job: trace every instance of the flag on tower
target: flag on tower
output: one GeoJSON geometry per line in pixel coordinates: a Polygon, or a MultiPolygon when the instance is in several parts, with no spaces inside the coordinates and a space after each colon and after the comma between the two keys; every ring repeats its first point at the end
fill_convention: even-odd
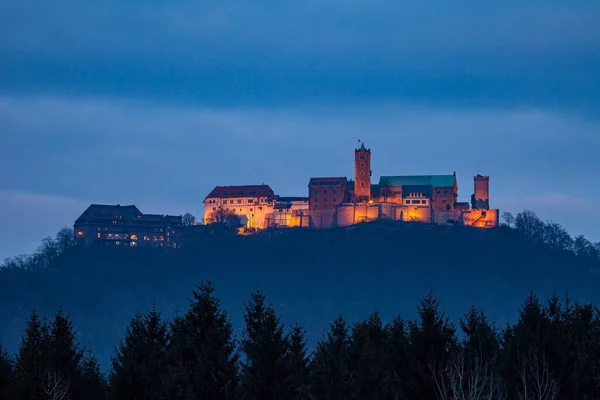
{"type": "Polygon", "coordinates": [[[358,142],[361,143],[361,141],[362,140],[358,139],[358,142]]]}

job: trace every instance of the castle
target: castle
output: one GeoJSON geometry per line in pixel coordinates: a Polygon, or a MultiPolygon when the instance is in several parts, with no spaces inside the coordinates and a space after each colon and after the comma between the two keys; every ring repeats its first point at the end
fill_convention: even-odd
{"type": "Polygon", "coordinates": [[[246,231],[288,227],[302,227],[318,229],[352,225],[356,223],[384,219],[407,222],[411,221],[444,225],[459,225],[483,228],[492,228],[498,225],[499,211],[489,207],[489,177],[478,175],[474,178],[474,191],[470,202],[458,202],[458,184],[456,174],[449,175],[381,176],[378,184],[371,183],[371,151],[361,143],[354,153],[355,164],[353,181],[343,177],[312,177],[308,186],[308,197],[280,197],[267,185],[233,186],[216,186],[204,200],[204,222],[209,224],[217,220],[217,215],[221,213],[235,214],[241,219],[246,231]]]}
{"type": "Polygon", "coordinates": [[[181,216],[153,214],[143,214],[136,206],[106,205],[92,204],[74,223],[75,244],[83,246],[102,245],[133,247],[143,246],[173,248],[185,247],[203,238],[212,223],[226,221],[227,216],[236,216],[236,222],[243,223],[240,233],[250,233],[266,229],[298,227],[318,229],[349,226],[357,223],[384,219],[398,221],[470,226],[481,228],[492,228],[498,225],[499,211],[489,206],[489,177],[478,175],[474,178],[474,191],[470,202],[458,202],[458,184],[456,175],[381,176],[377,184],[371,183],[371,151],[362,144],[354,151],[354,180],[349,180],[345,177],[312,177],[308,185],[308,197],[284,197],[276,195],[269,185],[227,186],[216,186],[204,200],[204,225],[185,226],[181,216]]]}

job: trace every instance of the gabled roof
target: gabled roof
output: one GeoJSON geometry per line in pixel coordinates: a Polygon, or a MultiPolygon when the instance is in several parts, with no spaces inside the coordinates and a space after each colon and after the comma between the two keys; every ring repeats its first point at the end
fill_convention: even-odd
{"type": "Polygon", "coordinates": [[[244,197],[270,197],[274,196],[274,192],[269,185],[263,185],[256,185],[234,186],[216,186],[206,198],[206,199],[213,198],[221,198],[244,197]]]}
{"type": "Polygon", "coordinates": [[[380,179],[380,187],[389,184],[393,187],[401,187],[406,185],[419,186],[425,186],[429,185],[433,187],[453,187],[455,182],[455,175],[415,175],[413,176],[382,176],[380,179]]]}
{"type": "Polygon", "coordinates": [[[88,207],[76,221],[76,223],[87,220],[106,219],[111,219],[118,215],[123,219],[133,219],[142,214],[138,208],[134,205],[120,206],[122,205],[109,205],[93,204],[88,207]]]}
{"type": "Polygon", "coordinates": [[[345,184],[348,182],[346,177],[321,177],[319,178],[311,178],[309,183],[309,187],[312,186],[341,186],[345,184]]]}

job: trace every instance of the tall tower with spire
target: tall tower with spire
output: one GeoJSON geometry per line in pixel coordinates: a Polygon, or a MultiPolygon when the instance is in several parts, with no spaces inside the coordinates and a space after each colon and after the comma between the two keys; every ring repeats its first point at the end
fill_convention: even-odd
{"type": "Polygon", "coordinates": [[[368,202],[371,198],[371,153],[370,149],[365,148],[364,143],[359,140],[360,144],[359,148],[355,150],[355,185],[354,187],[355,201],[360,202],[368,202]]]}

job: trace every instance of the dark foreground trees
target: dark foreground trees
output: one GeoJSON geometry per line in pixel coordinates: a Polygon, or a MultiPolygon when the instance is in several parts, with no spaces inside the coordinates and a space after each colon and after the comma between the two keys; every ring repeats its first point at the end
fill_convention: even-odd
{"type": "Polygon", "coordinates": [[[595,305],[572,302],[568,296],[561,300],[556,295],[544,304],[531,292],[519,310],[519,319],[500,330],[475,306],[467,311],[456,326],[441,311],[438,301],[431,292],[420,301],[416,319],[406,321],[399,316],[386,324],[376,312],[362,320],[351,323],[340,317],[331,324],[311,353],[307,350],[303,329],[299,324],[287,329],[262,292],[252,293],[244,309],[244,328],[238,342],[226,313],[215,296],[213,285],[209,282],[198,287],[185,314],[166,322],[154,307],[146,314],[135,315],[115,351],[108,386],[94,357],[84,352],[77,343],[71,321],[60,310],[51,321],[32,311],[19,351],[14,358],[0,348],[0,399],[262,399],[328,400],[365,399],[451,399],[455,400],[478,399],[600,399],[600,310],[595,305]]]}

